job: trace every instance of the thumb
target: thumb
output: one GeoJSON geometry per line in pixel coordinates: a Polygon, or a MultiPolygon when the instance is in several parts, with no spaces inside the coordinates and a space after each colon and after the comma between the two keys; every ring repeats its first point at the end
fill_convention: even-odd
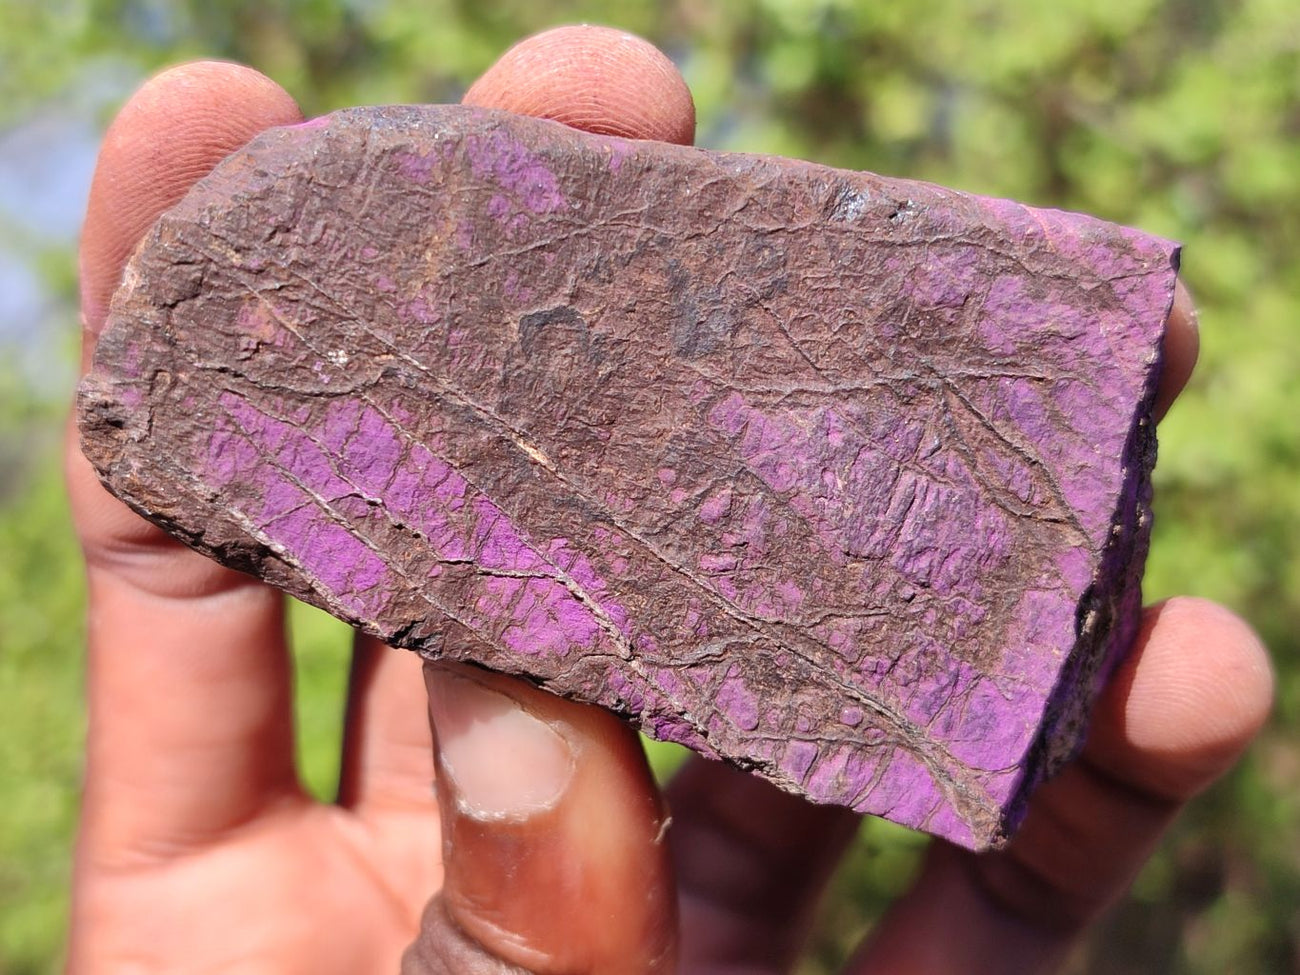
{"type": "Polygon", "coordinates": [[[518,971],[612,975],[672,971],[676,946],[676,898],[665,840],[666,812],[633,731],[606,712],[565,701],[513,679],[461,665],[426,664],[425,674],[436,743],[438,795],[442,818],[445,879],[443,889],[425,910],[420,936],[404,957],[403,975],[518,971]]]}

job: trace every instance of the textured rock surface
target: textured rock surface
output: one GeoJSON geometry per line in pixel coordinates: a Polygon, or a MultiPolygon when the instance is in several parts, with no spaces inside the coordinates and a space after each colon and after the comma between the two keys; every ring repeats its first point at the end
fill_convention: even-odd
{"type": "Polygon", "coordinates": [[[191,544],[403,647],[480,662],[626,714],[649,734],[728,759],[816,800],[843,803],[977,847],[998,843],[1015,824],[1030,788],[1076,746],[1097,679],[1134,636],[1155,443],[1149,413],[1177,257],[1173,245],[1095,220],[804,163],[599,138],[537,120],[445,107],[354,110],[264,135],[223,164],[155,227],[131,263],[79,403],[85,450],[113,492],[191,544]]]}

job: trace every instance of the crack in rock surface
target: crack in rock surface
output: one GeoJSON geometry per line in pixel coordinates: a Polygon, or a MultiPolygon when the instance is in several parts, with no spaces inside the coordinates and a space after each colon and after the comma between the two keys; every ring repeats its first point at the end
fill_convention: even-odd
{"type": "Polygon", "coordinates": [[[732,762],[815,801],[844,804],[978,848],[1000,844],[1019,821],[1031,789],[1079,747],[1091,698],[1136,631],[1155,451],[1151,409],[1178,260],[1176,245],[1093,219],[802,162],[600,137],[505,113],[449,106],[354,109],[262,135],[220,165],[154,226],[132,259],[78,400],[84,450],[112,492],[187,543],[395,644],[429,656],[469,660],[622,713],[647,733],[732,762]]]}

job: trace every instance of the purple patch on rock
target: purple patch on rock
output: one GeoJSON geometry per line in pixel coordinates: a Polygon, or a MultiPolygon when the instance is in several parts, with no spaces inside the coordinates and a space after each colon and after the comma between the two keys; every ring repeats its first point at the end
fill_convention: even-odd
{"type": "Polygon", "coordinates": [[[84,449],[113,492],[199,549],[260,576],[396,645],[523,675],[553,691],[618,710],[648,733],[736,763],[805,797],[884,816],[979,849],[1005,840],[1035,786],[1079,747],[1094,693],[1136,633],[1155,449],[1150,413],[1178,252],[1168,243],[1088,218],[804,163],[591,136],[548,123],[470,108],[359,109],[263,135],[221,165],[158,223],[136,256],[79,397],[84,449]]]}

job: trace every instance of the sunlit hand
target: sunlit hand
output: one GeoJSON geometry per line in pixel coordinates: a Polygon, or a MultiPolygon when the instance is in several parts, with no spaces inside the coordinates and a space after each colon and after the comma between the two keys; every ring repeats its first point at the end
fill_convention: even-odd
{"type": "MultiPolygon", "coordinates": [[[[421,670],[417,657],[360,638],[355,647],[338,801],[319,804],[304,793],[294,763],[291,672],[281,596],[170,541],[104,492],[71,439],[67,470],[90,582],[89,739],[83,818],[77,854],[69,969],[76,973],[297,973],[446,972],[640,973],[654,971],[774,973],[788,971],[801,951],[817,897],[857,824],[843,809],[814,807],[716,763],[691,760],[661,798],[633,733],[606,713],[549,697],[520,683],[467,670],[421,670]]],[[[1099,703],[1084,755],[1038,793],[1023,829],[1004,851],[980,857],[936,843],[915,888],[897,904],[848,968],[853,973],[1022,973],[1052,970],[1099,912],[1122,892],[1180,806],[1232,764],[1263,721],[1271,700],[1271,671],[1250,629],[1221,608],[1185,598],[1148,610],[1138,646],[1099,703]]],[[[112,125],[99,160],[82,242],[82,296],[88,357],[128,255],[149,224],[219,160],[267,127],[300,121],[294,100],[261,74],[227,63],[199,63],[165,72],[137,93],[112,125]]],[[[690,96],[668,60],[643,42],[602,28],[568,28],[535,38],[505,56],[469,93],[466,100],[630,137],[689,143],[695,126],[690,96]]],[[[1197,354],[1194,318],[1182,294],[1168,331],[1162,410],[1185,383],[1197,354]]]]}

